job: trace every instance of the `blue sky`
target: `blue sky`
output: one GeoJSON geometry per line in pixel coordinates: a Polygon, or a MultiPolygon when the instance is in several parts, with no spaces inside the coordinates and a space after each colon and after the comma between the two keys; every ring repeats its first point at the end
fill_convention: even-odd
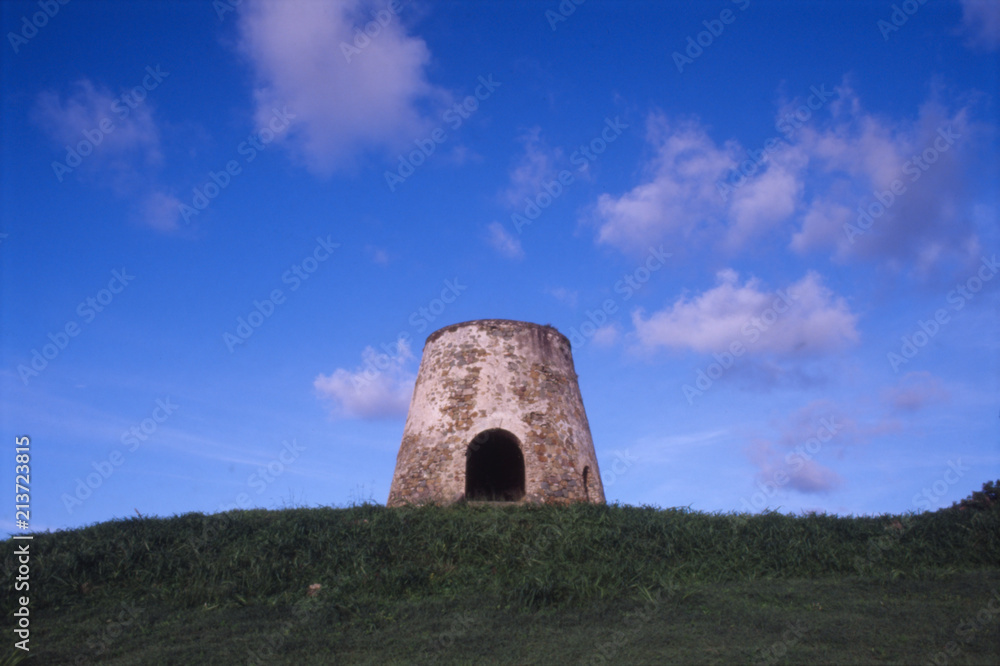
{"type": "MultiPolygon", "coordinates": [[[[609,501],[713,511],[779,510],[863,514],[939,509],[1000,475],[997,242],[999,5],[972,0],[916,2],[499,2],[147,2],[3,2],[0,365],[3,439],[30,435],[32,528],[57,530],[122,516],[386,500],[423,340],[439,326],[485,317],[551,323],[569,337],[609,501]]],[[[13,511],[4,509],[2,528],[14,531],[13,511]]],[[[2,468],[14,476],[13,453],[2,468]]]]}

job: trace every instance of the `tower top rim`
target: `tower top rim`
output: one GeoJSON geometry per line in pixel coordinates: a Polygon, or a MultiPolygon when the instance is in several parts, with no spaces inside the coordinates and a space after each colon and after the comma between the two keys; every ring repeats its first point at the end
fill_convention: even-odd
{"type": "Polygon", "coordinates": [[[567,337],[550,324],[540,324],[516,320],[488,318],[455,323],[436,330],[427,336],[425,346],[436,340],[444,334],[464,328],[473,326],[490,325],[503,328],[522,330],[542,330],[552,333],[561,338],[570,346],[570,342],[567,337]]]}

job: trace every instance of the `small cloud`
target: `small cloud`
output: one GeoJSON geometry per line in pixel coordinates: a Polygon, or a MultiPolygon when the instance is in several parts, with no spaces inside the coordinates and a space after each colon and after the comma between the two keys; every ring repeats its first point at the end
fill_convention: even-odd
{"type": "Polygon", "coordinates": [[[473,151],[463,144],[458,144],[442,155],[442,161],[453,166],[462,166],[468,163],[482,163],[484,160],[483,156],[473,151]]]}
{"type": "Polygon", "coordinates": [[[919,411],[931,405],[943,403],[950,401],[950,395],[940,378],[934,376],[929,372],[925,371],[909,372],[901,378],[897,386],[884,390],[882,395],[883,401],[893,408],[900,411],[913,412],[919,411]]]}
{"type": "Polygon", "coordinates": [[[162,232],[172,232],[177,231],[179,227],[178,223],[180,200],[173,196],[159,191],[155,191],[148,195],[142,205],[141,220],[145,225],[162,232]]]}
{"type": "Polygon", "coordinates": [[[406,368],[406,362],[413,358],[408,344],[403,338],[397,342],[397,352],[395,356],[378,352],[372,347],[366,347],[362,354],[363,365],[353,371],[339,368],[330,375],[320,374],[313,382],[318,395],[331,403],[333,417],[369,420],[393,419],[406,416],[416,376],[406,368]]]}
{"type": "Polygon", "coordinates": [[[54,177],[61,181],[72,177],[109,186],[119,195],[132,194],[147,183],[149,169],[162,163],[159,132],[153,119],[150,102],[146,101],[131,108],[105,88],[97,86],[87,78],[74,83],[71,93],[64,98],[55,91],[45,91],[39,94],[32,112],[32,119],[48,136],[57,150],[57,157],[53,162],[54,177]]]}
{"type": "Polygon", "coordinates": [[[70,178],[110,188],[116,196],[132,200],[134,213],[139,223],[162,232],[175,232],[180,200],[157,189],[155,172],[163,161],[158,127],[154,121],[150,100],[136,102],[134,98],[118,96],[86,79],[76,82],[66,98],[53,91],[45,91],[39,94],[32,112],[32,119],[48,136],[57,150],[57,157],[53,161],[54,176],[61,182],[70,178]]]}
{"type": "Polygon", "coordinates": [[[787,487],[804,494],[820,494],[827,493],[843,485],[844,479],[834,470],[821,464],[814,459],[808,459],[793,453],[783,454],[772,446],[769,441],[757,440],[748,449],[748,455],[759,470],[756,476],[757,483],[764,487],[775,486],[779,488],[787,487]]]}
{"type": "Polygon", "coordinates": [[[55,91],[45,91],[39,94],[32,114],[34,120],[64,153],[70,147],[81,156],[81,165],[101,164],[107,166],[111,161],[127,156],[139,156],[137,162],[157,163],[161,157],[159,150],[159,134],[152,116],[150,103],[146,101],[131,108],[105,88],[96,86],[87,78],[74,83],[72,92],[64,98],[55,91]],[[79,144],[90,144],[86,148],[79,144]]]}
{"type": "Polygon", "coordinates": [[[378,247],[369,245],[370,246],[366,246],[366,250],[369,254],[373,263],[383,266],[388,265],[390,261],[390,258],[386,250],[378,247]]]}
{"type": "Polygon", "coordinates": [[[555,179],[555,164],[561,157],[562,153],[560,149],[550,149],[541,138],[541,131],[539,127],[535,127],[520,135],[519,140],[524,146],[524,153],[519,162],[512,170],[509,177],[510,183],[502,197],[506,204],[513,209],[523,207],[526,199],[532,200],[543,188],[545,184],[555,179]]]}
{"type": "Polygon", "coordinates": [[[488,224],[488,237],[487,239],[491,246],[503,256],[512,259],[522,259],[525,255],[520,240],[508,233],[501,223],[495,221],[488,224]]]}
{"type": "Polygon", "coordinates": [[[572,291],[564,287],[557,287],[555,288],[550,288],[545,290],[545,293],[552,296],[561,302],[571,307],[575,308],[578,301],[578,291],[572,291]]]}
{"type": "Polygon", "coordinates": [[[995,0],[961,0],[963,13],[962,18],[962,29],[965,33],[967,38],[967,45],[975,49],[989,51],[996,50],[1000,45],[1000,3],[995,0]]]}
{"type": "Polygon", "coordinates": [[[621,332],[620,327],[616,324],[608,324],[597,329],[594,333],[592,340],[595,345],[602,347],[608,347],[612,346],[618,341],[621,332]]]}
{"type": "Polygon", "coordinates": [[[806,494],[826,493],[843,486],[844,480],[835,470],[822,464],[820,460],[838,457],[845,446],[858,442],[863,430],[830,401],[820,400],[810,403],[792,413],[786,420],[777,426],[777,437],[773,439],[756,439],[745,449],[749,459],[758,469],[756,481],[760,485],[772,484],[780,490],[785,487],[806,494]]]}
{"type": "Polygon", "coordinates": [[[793,356],[822,353],[841,349],[858,340],[857,316],[851,312],[845,300],[824,286],[819,275],[811,271],[804,277],[784,290],[770,292],[762,290],[759,280],[752,278],[741,285],[736,271],[728,269],[718,272],[718,286],[689,300],[681,296],[673,305],[644,318],[642,310],[633,311],[632,318],[640,344],[648,348],[665,347],[688,349],[703,353],[728,351],[733,343],[741,343],[748,353],[768,353],[780,356],[793,356]]]}

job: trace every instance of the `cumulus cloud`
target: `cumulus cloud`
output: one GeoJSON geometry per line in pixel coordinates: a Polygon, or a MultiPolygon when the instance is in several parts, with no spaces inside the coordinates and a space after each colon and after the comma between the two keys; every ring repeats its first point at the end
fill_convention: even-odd
{"type": "Polygon", "coordinates": [[[672,126],[662,114],[652,114],[647,121],[647,140],[656,148],[656,155],[644,169],[648,175],[641,184],[619,197],[603,193],[597,200],[596,213],[600,223],[598,241],[614,245],[626,251],[645,250],[649,245],[669,237],[688,237],[697,227],[716,226],[722,222],[725,209],[715,183],[738,165],[738,158],[736,145],[718,148],[697,121],[680,122],[672,126]]]}
{"type": "Polygon", "coordinates": [[[950,398],[950,394],[940,379],[925,371],[909,372],[901,378],[897,386],[886,389],[883,393],[883,401],[898,411],[914,412],[919,411],[930,405],[947,402],[950,398]]]}
{"type": "Polygon", "coordinates": [[[754,439],[745,451],[749,459],[758,469],[756,481],[760,487],[767,487],[771,484],[780,490],[786,488],[808,494],[829,492],[843,485],[844,480],[836,471],[819,461],[841,456],[844,447],[858,442],[862,432],[857,423],[848,417],[834,404],[824,399],[809,403],[790,415],[787,420],[777,425],[777,436],[772,439],[754,439]]]}
{"type": "Polygon", "coordinates": [[[280,137],[313,171],[325,174],[350,165],[358,154],[370,150],[394,151],[422,136],[429,127],[421,108],[435,99],[443,99],[443,94],[427,81],[425,70],[432,56],[424,40],[408,34],[398,15],[393,15],[368,42],[355,40],[356,33],[374,19],[372,13],[386,10],[385,4],[369,0],[341,0],[333,3],[308,0],[301,2],[244,2],[240,18],[241,47],[253,66],[257,82],[255,93],[257,126],[263,128],[272,117],[273,109],[287,107],[296,117],[290,130],[280,137]]]}
{"type": "Polygon", "coordinates": [[[504,227],[501,223],[495,221],[488,224],[488,235],[487,239],[491,246],[503,256],[512,259],[522,259],[525,255],[520,240],[512,236],[504,227]]]}
{"type": "Polygon", "coordinates": [[[915,121],[895,122],[860,112],[860,102],[851,90],[842,87],[840,103],[832,105],[832,124],[821,129],[805,125],[796,134],[799,150],[809,156],[810,167],[801,177],[818,191],[807,204],[789,246],[802,254],[816,249],[831,251],[835,258],[844,262],[853,256],[881,259],[896,267],[911,264],[924,273],[947,258],[966,259],[970,248],[977,246],[974,228],[964,211],[967,200],[966,178],[975,130],[965,109],[951,113],[932,100],[922,106],[915,121]]]}
{"type": "Polygon", "coordinates": [[[970,169],[976,130],[967,107],[951,111],[932,99],[921,106],[915,118],[890,119],[867,112],[847,83],[835,88],[817,87],[804,99],[792,100],[776,109],[775,135],[758,146],[744,146],[733,140],[719,145],[697,119],[674,120],[652,112],[647,121],[647,140],[654,152],[642,170],[641,182],[622,194],[601,193],[592,208],[599,241],[629,252],[639,252],[653,243],[715,243],[728,252],[749,250],[764,237],[782,239],[796,252],[824,251],[842,261],[857,258],[885,261],[896,268],[912,265],[922,272],[949,258],[964,261],[976,245],[974,229],[964,213],[968,203],[965,177],[970,169]],[[860,214],[874,204],[875,218],[871,224],[860,214]],[[884,210],[879,211],[876,197],[882,198],[884,210]],[[866,227],[850,231],[860,220],[866,227]]]}
{"type": "Polygon", "coordinates": [[[740,342],[748,353],[766,353],[779,356],[795,356],[821,353],[838,350],[858,341],[857,316],[851,312],[845,300],[824,286],[819,275],[811,271],[800,280],[783,290],[765,291],[757,278],[751,278],[741,285],[736,271],[728,269],[718,272],[717,286],[691,298],[681,296],[671,306],[645,317],[640,309],[631,314],[639,343],[648,348],[662,347],[692,350],[705,353],[727,351],[735,343],[740,342]]]}
{"type": "Polygon", "coordinates": [[[153,117],[152,104],[144,98],[151,89],[142,89],[145,96],[141,100],[130,91],[117,96],[86,78],[74,83],[71,91],[65,97],[54,91],[44,91],[38,95],[32,110],[32,118],[51,140],[56,151],[53,167],[54,177],[61,181],[71,178],[109,188],[117,195],[136,200],[136,214],[140,222],[160,231],[174,231],[177,227],[177,200],[156,190],[155,171],[163,161],[159,129],[153,117]],[[171,211],[169,204],[172,199],[174,206],[171,211]]]}
{"type": "Polygon", "coordinates": [[[1000,4],[995,0],[961,0],[963,13],[962,18],[962,28],[966,35],[968,45],[976,49],[991,51],[1000,47],[1000,4]]]}
{"type": "Polygon", "coordinates": [[[375,420],[403,417],[407,412],[416,377],[408,370],[407,363],[413,356],[408,344],[403,338],[397,342],[396,352],[394,356],[378,352],[372,347],[366,347],[362,354],[363,365],[352,371],[338,367],[331,375],[320,374],[314,381],[314,387],[320,397],[330,402],[332,415],[336,417],[375,420]]]}

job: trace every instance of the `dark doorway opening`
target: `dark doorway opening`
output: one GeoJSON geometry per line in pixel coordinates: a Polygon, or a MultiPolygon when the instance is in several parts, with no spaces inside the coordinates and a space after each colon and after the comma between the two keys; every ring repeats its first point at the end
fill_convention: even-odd
{"type": "Polygon", "coordinates": [[[588,501],[590,501],[589,488],[589,466],[585,466],[583,472],[583,482],[585,498],[588,501]]]}
{"type": "Polygon", "coordinates": [[[517,438],[509,432],[501,429],[494,429],[479,433],[467,449],[466,480],[465,496],[467,500],[511,502],[521,500],[525,494],[525,472],[524,459],[517,438]]]}

